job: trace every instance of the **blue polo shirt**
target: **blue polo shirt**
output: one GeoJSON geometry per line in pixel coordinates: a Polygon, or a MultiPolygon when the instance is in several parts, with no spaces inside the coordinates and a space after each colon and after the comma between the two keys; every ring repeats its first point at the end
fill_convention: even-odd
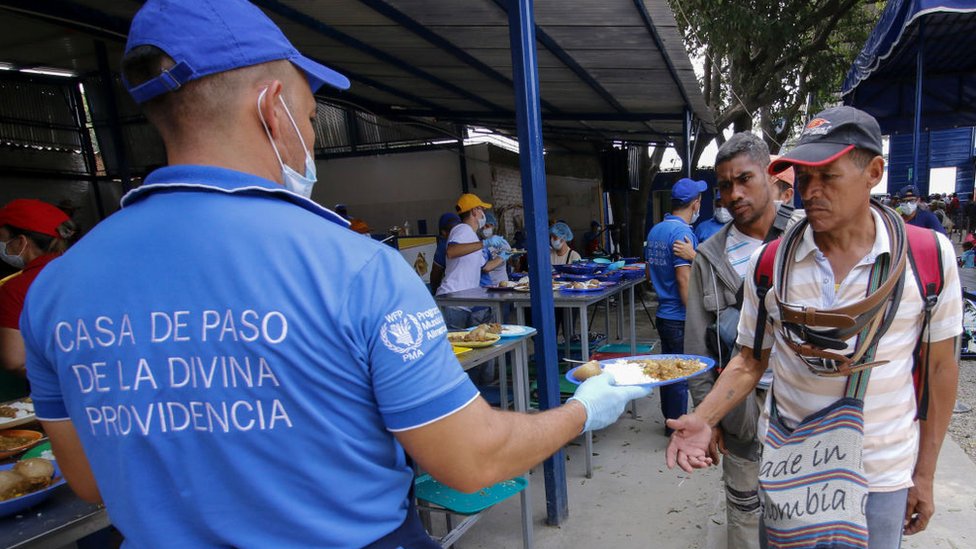
{"type": "Polygon", "coordinates": [[[943,226],[932,212],[918,208],[916,211],[916,215],[910,220],[906,222],[907,224],[921,227],[931,229],[946,235],[946,232],[943,226]]]}
{"type": "Polygon", "coordinates": [[[442,316],[417,275],[395,250],[349,231],[344,219],[260,177],[213,167],[175,166],[157,170],[123,199],[123,209],[109,217],[37,278],[20,317],[37,417],[50,421],[70,419],[76,428],[112,520],[133,547],[361,547],[394,530],[405,518],[413,473],[393,432],[421,426],[458,411],[478,396],[450,349],[442,316]]]}
{"type": "Polygon", "coordinates": [[[711,236],[721,230],[726,225],[718,221],[713,217],[703,221],[694,228],[694,233],[699,243],[703,242],[711,236]]]}
{"type": "Polygon", "coordinates": [[[691,265],[689,261],[680,258],[673,253],[673,243],[686,238],[697,248],[698,241],[689,224],[679,217],[667,213],[661,222],[653,226],[648,234],[645,250],[645,256],[654,288],[658,296],[659,304],[657,316],[668,320],[685,320],[685,306],[681,299],[675,275],[675,267],[691,265]]]}

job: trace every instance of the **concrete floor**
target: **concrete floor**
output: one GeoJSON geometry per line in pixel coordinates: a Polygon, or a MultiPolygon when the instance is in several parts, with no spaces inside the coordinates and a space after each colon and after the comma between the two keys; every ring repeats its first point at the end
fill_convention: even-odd
{"type": "MultiPolygon", "coordinates": [[[[625,413],[617,423],[595,434],[594,478],[585,479],[582,437],[566,447],[569,518],[559,527],[547,526],[542,467],[537,467],[531,477],[531,496],[534,525],[534,547],[538,549],[568,548],[573,549],[722,549],[726,548],[725,531],[724,492],[719,468],[712,468],[689,475],[679,470],[668,470],[665,464],[666,437],[656,391],[651,397],[638,401],[638,419],[625,413]]],[[[976,465],[948,435],[941,452],[936,489],[936,514],[925,533],[905,538],[902,547],[916,549],[959,549],[976,547],[976,465]]],[[[492,509],[455,545],[465,549],[522,547],[519,498],[514,497],[492,509]]],[[[641,341],[655,339],[657,335],[638,303],[638,336],[641,341]]],[[[435,534],[443,525],[443,517],[434,516],[435,534]]],[[[656,303],[645,297],[653,313],[656,303]]],[[[602,318],[598,318],[592,327],[602,327],[602,318]]]]}

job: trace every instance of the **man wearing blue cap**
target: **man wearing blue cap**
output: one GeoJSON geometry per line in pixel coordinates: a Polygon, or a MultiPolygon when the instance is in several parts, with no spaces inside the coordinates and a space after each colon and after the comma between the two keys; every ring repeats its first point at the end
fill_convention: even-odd
{"type": "MultiPolygon", "coordinates": [[[[648,275],[658,296],[659,305],[656,317],[656,326],[661,339],[662,351],[667,354],[680,354],[684,352],[684,324],[691,266],[691,261],[678,256],[673,251],[675,242],[687,240],[697,248],[698,242],[690,226],[698,219],[701,203],[701,193],[707,190],[707,182],[681,178],[672,188],[671,212],[648,233],[645,251],[648,275]]],[[[661,409],[666,419],[675,419],[687,412],[688,391],[687,381],[661,387],[661,409]]],[[[671,428],[666,426],[665,433],[670,436],[671,428]]]]}
{"type": "Polygon", "coordinates": [[[897,209],[902,216],[906,224],[917,226],[934,230],[943,234],[947,234],[942,224],[934,213],[919,207],[919,192],[915,185],[910,184],[899,190],[899,196],[900,202],[897,209]]]}
{"type": "Polygon", "coordinates": [[[150,174],[142,186],[123,197],[123,209],[97,226],[76,248],[48,266],[27,298],[21,320],[34,405],[70,486],[87,501],[104,501],[113,522],[133,547],[325,547],[336,548],[437,547],[422,529],[410,496],[413,476],[407,453],[442,483],[469,492],[524,472],[583,431],[601,428],[616,420],[628,400],[646,395],[647,390],[612,386],[605,375],[586,381],[568,405],[533,416],[495,412],[479,395],[451,352],[441,314],[411,267],[394,250],[348,231],[344,219],[308,199],[314,182],[315,90],[326,84],[342,89],[350,85],[343,76],[299,54],[267,16],[244,0],[148,0],[133,19],[123,64],[126,86],[163,137],[169,165],[150,174]]]}

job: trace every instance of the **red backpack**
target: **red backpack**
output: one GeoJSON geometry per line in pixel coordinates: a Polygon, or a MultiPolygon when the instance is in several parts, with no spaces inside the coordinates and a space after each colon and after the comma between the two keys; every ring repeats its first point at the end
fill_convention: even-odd
{"type": "MultiPolygon", "coordinates": [[[[910,225],[905,225],[908,242],[908,256],[924,305],[923,334],[929,324],[932,311],[937,302],[944,285],[943,268],[940,245],[936,233],[932,230],[910,225]]],[[[772,286],[775,257],[782,239],[781,237],[769,242],[760,253],[754,275],[759,307],[757,319],[757,327],[753,347],[754,356],[758,359],[761,353],[765,330],[758,327],[765,325],[767,318],[767,311],[765,305],[765,297],[772,286]]],[[[913,379],[915,388],[917,409],[917,419],[926,420],[929,397],[928,355],[921,357],[923,343],[921,335],[914,351],[913,379]]]]}

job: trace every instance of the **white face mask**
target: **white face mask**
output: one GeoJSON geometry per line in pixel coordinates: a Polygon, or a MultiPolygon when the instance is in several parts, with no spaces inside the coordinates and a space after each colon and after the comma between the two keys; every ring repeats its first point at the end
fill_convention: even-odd
{"type": "Polygon", "coordinates": [[[315,162],[305,143],[297,125],[282,97],[279,96],[286,113],[301,142],[305,155],[305,174],[301,175],[288,165],[284,163],[265,121],[260,107],[261,102],[267,91],[266,87],[258,96],[258,110],[260,119],[282,169],[282,180],[286,189],[305,198],[310,198],[313,187],[317,179],[315,162]]]}
{"type": "Polygon", "coordinates": [[[700,215],[700,209],[697,209],[692,216],[690,221],[689,224],[694,224],[699,219],[700,215]]]}
{"type": "Polygon", "coordinates": [[[478,218],[478,228],[481,229],[486,225],[487,221],[486,215],[482,210],[478,218]]]}
{"type": "Polygon", "coordinates": [[[482,231],[484,238],[489,238],[493,236],[493,229],[491,228],[483,228],[482,231]]]}
{"type": "Polygon", "coordinates": [[[9,255],[6,250],[9,243],[9,239],[8,241],[0,241],[0,259],[15,269],[23,269],[25,265],[25,261],[22,255],[24,250],[15,255],[9,255]]]}
{"type": "Polygon", "coordinates": [[[551,248],[556,251],[560,250],[563,244],[563,240],[561,239],[552,239],[551,242],[551,248]]]}
{"type": "Polygon", "coordinates": [[[906,216],[910,216],[914,214],[917,208],[917,202],[904,202],[898,206],[899,211],[906,216]]]}
{"type": "Polygon", "coordinates": [[[714,214],[714,219],[720,223],[727,223],[732,220],[732,216],[728,209],[723,207],[716,207],[714,214]]]}

